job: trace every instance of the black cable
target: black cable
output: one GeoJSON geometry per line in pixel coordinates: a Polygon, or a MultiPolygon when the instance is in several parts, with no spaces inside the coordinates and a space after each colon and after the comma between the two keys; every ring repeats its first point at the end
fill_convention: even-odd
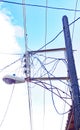
{"type": "MultiPolygon", "coordinates": [[[[56,93],[52,90],[50,88],[48,88],[45,83],[39,80],[34,80],[32,83],[36,84],[36,85],[38,85],[51,92],[51,93],[55,94],[57,97],[59,97],[61,100],[63,100],[64,102],[67,103],[67,105],[71,106],[67,101],[64,100],[64,99],[71,99],[71,98],[62,97],[62,96],[57,94],[57,93],[56,93]],[[42,83],[40,84],[40,83],[42,83]],[[41,85],[42,84],[42,85],[41,85]]],[[[58,88],[54,86],[54,89],[59,90],[58,88]]]]}
{"type": "MultiPolygon", "coordinates": [[[[17,2],[12,1],[0,0],[0,2],[2,2],[10,4],[22,5],[31,6],[32,7],[33,5],[33,7],[46,8],[54,10],[59,10],[70,11],[74,12],[75,10],[73,9],[64,8],[54,7],[41,5],[32,4],[28,4],[17,2]]],[[[80,12],[80,10],[76,10],[77,11],[75,12],[80,12]]]]}
{"type": "MultiPolygon", "coordinates": [[[[53,59],[54,61],[57,60],[65,60],[65,58],[62,58],[50,57],[48,55],[47,59],[53,59]]],[[[37,54],[36,52],[36,56],[40,57],[44,57],[44,58],[46,57],[42,54],[37,54]]]]}
{"type": "Polygon", "coordinates": [[[0,68],[0,72],[1,72],[12,65],[20,60],[22,58],[20,58],[15,61],[6,66],[1,69],[0,68]]]}
{"type": "MultiPolygon", "coordinates": [[[[49,71],[50,74],[52,72],[53,73],[56,69],[59,62],[59,60],[55,61],[55,62],[53,66],[49,71]]],[[[48,73],[46,71],[46,74],[45,72],[43,76],[44,76],[48,73]]],[[[44,63],[44,65],[45,65],[45,64],[44,63]]]]}
{"type": "MultiPolygon", "coordinates": [[[[54,75],[47,70],[46,72],[53,77],[56,77],[54,75]]],[[[58,81],[59,81],[65,84],[66,85],[72,87],[63,81],[59,79],[58,81]]],[[[42,64],[44,63],[40,63],[42,64]]],[[[36,57],[35,56],[35,58],[36,58],[36,57]]],[[[40,62],[41,62],[41,61],[40,60],[40,62]]],[[[45,65],[43,65],[43,66],[44,66],[45,65]]]]}
{"type": "MultiPolygon", "coordinates": [[[[46,7],[46,6],[35,5],[29,4],[24,4],[16,2],[4,1],[3,0],[1,1],[0,2],[4,2],[13,4],[24,5],[28,5],[29,7],[29,5],[33,6],[46,7]]],[[[39,50],[43,49],[43,48],[55,40],[56,40],[56,39],[63,31],[62,29],[52,40],[47,43],[45,44],[47,45],[42,46],[39,50]]],[[[75,20],[70,24],[69,23],[69,27],[71,25],[80,19],[80,17],[75,20]]],[[[73,10],[76,11],[80,11],[80,10],[73,10]]],[[[48,7],[47,6],[47,8],[48,8],[48,7]]],[[[71,10],[72,10],[72,9],[71,8],[71,10]]]]}
{"type": "MultiPolygon", "coordinates": [[[[53,93],[60,98],[70,106],[71,106],[71,105],[67,103],[64,99],[51,90],[49,90],[50,89],[45,86],[46,85],[43,86],[40,84],[33,82],[31,83],[33,83],[42,87],[43,87],[51,92],[53,95],[53,93]]],[[[59,115],[63,115],[68,113],[70,110],[67,111],[63,113],[60,113],[57,109],[54,102],[53,98],[52,97],[53,105],[56,111],[59,115]]],[[[41,82],[42,84],[44,83],[38,80],[38,82],[41,82]]]]}
{"type": "MultiPolygon", "coordinates": [[[[38,51],[44,48],[44,47],[48,45],[57,39],[57,38],[63,31],[62,29],[52,40],[47,43],[45,43],[47,44],[41,47],[41,48],[36,51],[38,51]]],[[[74,21],[69,24],[70,27],[73,23],[77,22],[80,18],[79,16],[78,18],[74,20],[74,21]]],[[[38,52],[33,53],[33,54],[30,52],[31,55],[34,55],[38,52]]]]}
{"type": "MultiPolygon", "coordinates": [[[[39,62],[46,71],[48,76],[51,88],[51,92],[52,102],[55,109],[58,114],[61,115],[68,113],[69,112],[61,113],[59,112],[56,107],[55,104],[52,91],[53,91],[52,85],[49,75],[49,73],[45,67],[40,60],[36,57],[35,57],[39,62]]],[[[41,81],[40,80],[40,82],[41,82],[41,81]]],[[[64,99],[63,98],[63,100],[64,100],[64,99]]]]}
{"type": "MultiPolygon", "coordinates": [[[[62,130],[63,126],[64,116],[63,114],[62,119],[60,129],[61,130],[62,130]]],[[[64,103],[63,109],[64,113],[66,108],[66,103],[64,103]]],[[[68,89],[67,87],[67,91],[68,93],[68,89]]],[[[66,96],[67,98],[67,95],[66,96]]]]}
{"type": "MultiPolygon", "coordinates": [[[[38,60],[42,67],[46,70],[47,74],[49,74],[49,77],[51,74],[52,77],[56,77],[48,71],[43,64],[39,59],[40,58],[34,57],[35,58],[38,60]]],[[[70,87],[72,87],[70,85],[59,79],[58,81],[59,81],[70,87]]]]}
{"type": "Polygon", "coordinates": [[[8,112],[9,107],[11,102],[14,90],[15,85],[14,83],[12,90],[8,103],[7,107],[2,120],[0,123],[0,127],[1,127],[3,123],[8,112]]]}
{"type": "MultiPolygon", "coordinates": [[[[66,99],[71,99],[71,96],[69,95],[65,92],[59,88],[55,86],[52,85],[52,90],[53,89],[57,89],[68,96],[69,98],[66,99]]],[[[50,86],[51,85],[45,82],[41,82],[45,84],[46,87],[46,85],[50,86]]],[[[49,88],[47,89],[51,89],[51,87],[49,88]]],[[[62,98],[64,98],[63,96],[62,98]]]]}
{"type": "MultiPolygon", "coordinates": [[[[43,49],[43,48],[52,42],[55,41],[58,36],[64,31],[62,29],[52,40],[47,43],[45,44],[47,45],[42,46],[39,50],[43,49]]],[[[70,27],[73,23],[74,23],[80,19],[80,17],[78,17],[78,18],[74,20],[74,21],[69,24],[70,27]]]]}
{"type": "MultiPolygon", "coordinates": [[[[44,59],[42,62],[44,65],[45,66],[46,65],[47,66],[52,63],[54,63],[54,64],[51,70],[50,71],[53,69],[55,70],[55,68],[56,68],[59,61],[59,60],[63,60],[61,59],[58,60],[58,58],[52,58],[52,60],[53,61],[50,61],[47,63],[46,64],[44,59]]],[[[47,60],[47,56],[46,58],[45,56],[43,57],[47,60]]],[[[41,66],[40,68],[37,70],[40,70],[41,66]]],[[[48,57],[49,58],[50,58],[52,57],[48,57]]],[[[44,76],[46,73],[43,75],[44,76]]],[[[38,57],[39,57],[39,56],[38,55],[38,57]]],[[[33,58],[34,58],[34,57],[33,56],[33,58]]],[[[36,65],[35,64],[35,66],[36,66],[36,65]]],[[[37,72],[36,71],[36,73],[37,73],[37,72]]]]}
{"type": "Polygon", "coordinates": [[[0,52],[0,55],[23,55],[20,53],[14,53],[16,54],[12,53],[8,53],[0,52]]]}
{"type": "MultiPolygon", "coordinates": [[[[78,3],[78,0],[76,0],[75,10],[74,15],[74,21],[76,17],[76,11],[78,3]]],[[[72,41],[73,39],[74,33],[75,23],[73,25],[72,36],[72,41]]]]}
{"type": "Polygon", "coordinates": [[[42,49],[46,46],[48,45],[57,39],[57,38],[63,31],[62,29],[53,39],[40,48],[38,51],[42,49]]]}

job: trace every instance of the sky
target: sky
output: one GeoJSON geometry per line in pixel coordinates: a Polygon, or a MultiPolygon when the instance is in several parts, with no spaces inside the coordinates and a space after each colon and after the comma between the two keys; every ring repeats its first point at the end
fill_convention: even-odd
{"type": "MultiPolygon", "coordinates": [[[[0,2],[0,62],[0,118],[0,130],[10,129],[14,130],[15,129],[24,130],[29,129],[27,130],[54,130],[52,129],[61,130],[65,130],[67,119],[68,113],[63,115],[64,114],[58,114],[55,109],[54,104],[56,105],[57,110],[61,113],[68,111],[70,107],[68,104],[71,104],[71,100],[67,99],[69,97],[65,93],[68,93],[69,95],[70,87],[66,84],[69,82],[60,80],[56,81],[55,80],[51,81],[40,81],[42,82],[33,81],[28,84],[27,83],[7,85],[2,79],[6,74],[11,74],[9,75],[15,74],[20,77],[25,77],[24,72],[24,61],[23,56],[26,50],[25,46],[24,33],[24,26],[23,5],[15,4],[16,0],[12,1],[6,1],[0,2]],[[29,109],[28,89],[27,89],[29,84],[30,90],[30,96],[31,106],[29,109]],[[53,86],[53,95],[50,91],[53,86]],[[67,98],[61,98],[57,96],[64,96],[67,98]],[[32,129],[30,128],[31,124],[32,122],[32,129]],[[31,115],[31,122],[30,120],[30,113],[31,115]],[[13,4],[8,2],[14,2],[13,4]],[[31,114],[29,110],[31,108],[31,114]],[[59,90],[66,92],[64,93],[59,90]],[[54,100],[52,103],[52,98],[54,100]],[[66,100],[66,104],[64,100],[66,100]]],[[[80,4],[79,0],[42,0],[34,0],[36,1],[29,0],[25,0],[26,6],[26,10],[25,14],[26,22],[27,45],[29,51],[34,51],[39,49],[43,47],[43,49],[47,49],[64,48],[65,44],[64,36],[63,32],[52,42],[46,46],[44,45],[50,41],[55,38],[56,35],[63,29],[62,18],[65,15],[67,15],[69,23],[71,23],[80,16],[80,11],[74,11],[55,9],[49,8],[45,8],[47,2],[47,7],[52,7],[79,10],[80,8],[80,4]],[[40,5],[38,6],[31,6],[33,5],[40,5]],[[38,7],[42,5],[44,7],[38,7]]],[[[57,51],[59,52],[38,53],[30,56],[30,61],[31,77],[44,77],[48,76],[49,77],[54,75],[56,77],[67,76],[67,71],[68,73],[65,57],[66,59],[66,55],[64,51],[57,51]]],[[[74,56],[77,74],[79,80],[80,76],[80,68],[79,70],[80,62],[80,57],[79,59],[80,51],[80,36],[79,38],[80,32],[80,19],[70,26],[70,31],[72,40],[72,44],[74,52],[74,56]]],[[[17,3],[22,3],[22,0],[17,0],[17,3]]]]}

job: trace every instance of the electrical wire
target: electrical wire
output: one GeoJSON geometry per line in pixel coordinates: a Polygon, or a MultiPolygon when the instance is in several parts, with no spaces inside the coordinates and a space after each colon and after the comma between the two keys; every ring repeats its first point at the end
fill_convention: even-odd
{"type": "MultiPolygon", "coordinates": [[[[52,85],[52,89],[54,89],[58,90],[67,96],[68,98],[65,99],[71,99],[71,96],[69,94],[57,87],[52,85]]],[[[49,86],[48,89],[51,90],[50,84],[45,82],[40,82],[43,83],[45,86],[49,86]]],[[[61,97],[64,98],[66,97],[61,97]]],[[[38,81],[37,80],[37,82],[38,82],[38,81]]]]}
{"type": "MultiPolygon", "coordinates": [[[[42,88],[44,88],[59,97],[60,99],[63,100],[65,103],[67,103],[67,105],[71,106],[66,100],[63,99],[68,99],[68,98],[65,98],[57,94],[57,93],[55,93],[53,90],[50,89],[45,85],[45,83],[39,80],[35,80],[31,82],[42,87],[42,88]],[[42,83],[40,84],[40,83],[42,83]],[[43,84],[41,85],[41,84],[43,84]]],[[[56,90],[59,90],[55,88],[56,90]]]]}
{"type": "MultiPolygon", "coordinates": [[[[62,130],[63,126],[64,116],[63,114],[62,119],[60,130],[62,130]]],[[[65,113],[66,104],[67,103],[64,103],[63,110],[65,113]]],[[[68,88],[67,87],[67,91],[66,94],[68,92],[68,88]]],[[[65,91],[66,91],[66,90],[65,89],[65,91]]],[[[67,95],[66,96],[67,98],[67,95]]]]}
{"type": "MultiPolygon", "coordinates": [[[[49,43],[47,44],[46,42],[45,47],[49,44],[51,43],[49,43]]],[[[50,42],[52,42],[51,40],[50,42]]],[[[41,47],[40,49],[42,49],[41,47]]],[[[4,1],[3,0],[3,2],[4,2],[4,1]]],[[[48,7],[47,6],[47,8],[48,8],[48,7]]],[[[57,35],[57,37],[58,37],[58,36],[57,35]]],[[[53,39],[53,41],[54,41],[54,40],[53,39]]],[[[43,48],[44,48],[44,47],[43,46],[43,48]]]]}
{"type": "MultiPolygon", "coordinates": [[[[53,59],[54,61],[57,60],[66,60],[62,58],[58,58],[51,56],[53,57],[49,57],[48,55],[47,59],[53,59]]],[[[38,55],[35,56],[41,56],[45,58],[46,57],[42,54],[38,55]]]]}
{"type": "Polygon", "coordinates": [[[62,29],[52,40],[47,43],[45,44],[47,45],[42,46],[38,51],[42,49],[46,46],[48,45],[57,39],[57,38],[63,31],[62,29]]]}
{"type": "MultiPolygon", "coordinates": [[[[49,44],[44,45],[47,46],[49,44]]],[[[3,2],[4,2],[4,1],[3,0],[3,2]]],[[[54,41],[54,40],[53,39],[53,41],[54,41]]],[[[41,49],[42,49],[42,48],[41,47],[41,49]]]]}
{"type": "MultiPolygon", "coordinates": [[[[65,102],[67,103],[65,104],[69,104],[67,105],[72,106],[68,103],[61,97],[51,90],[44,85],[39,84],[39,82],[43,84],[44,83],[38,80],[37,84],[36,82],[31,82],[33,83],[40,86],[45,88],[45,89],[50,91],[52,95],[53,93],[60,98],[65,102]]],[[[67,111],[63,113],[60,113],[57,109],[55,105],[54,100],[52,100],[54,108],[55,108],[56,112],[60,115],[67,114],[70,110],[67,111]]],[[[53,99],[53,98],[52,97],[52,99],[53,99]]]]}
{"type": "MultiPolygon", "coordinates": [[[[61,10],[74,12],[75,10],[73,9],[64,8],[54,7],[41,5],[31,4],[29,4],[17,2],[12,1],[0,0],[0,2],[2,2],[10,4],[22,5],[31,6],[32,7],[33,5],[33,7],[46,8],[54,10],[61,10]]],[[[76,10],[77,11],[75,12],[80,12],[80,10],[76,10]]]]}
{"type": "MultiPolygon", "coordinates": [[[[50,77],[49,77],[51,74],[54,78],[55,76],[48,71],[45,67],[44,64],[39,60],[41,59],[39,59],[36,57],[35,57],[39,62],[44,69],[45,69],[47,73],[50,80],[50,77]]],[[[69,85],[65,83],[60,80],[58,80],[66,85],[69,85]]]]}
{"type": "MultiPolygon", "coordinates": [[[[51,43],[57,39],[59,35],[64,31],[62,29],[53,39],[46,43],[46,45],[44,45],[39,49],[37,51],[44,49],[43,48],[51,43]]],[[[71,22],[69,25],[70,26],[79,20],[80,20],[80,17],[78,17],[78,18],[71,22]]],[[[38,52],[36,52],[31,55],[34,55],[38,52]]]]}
{"type": "MultiPolygon", "coordinates": [[[[49,80],[51,88],[50,90],[51,92],[52,102],[55,109],[57,113],[61,115],[66,113],[67,112],[63,113],[60,113],[57,109],[55,105],[55,104],[52,91],[53,91],[53,89],[51,81],[49,75],[49,73],[45,67],[42,63],[37,57],[34,58],[37,58],[37,59],[42,66],[46,71],[48,75],[49,80]]],[[[40,82],[41,82],[41,81],[40,80],[40,82]]]]}
{"type": "MultiPolygon", "coordinates": [[[[62,80],[58,79],[58,81],[62,82],[64,84],[67,85],[68,87],[71,87],[72,86],[63,81],[62,80]]],[[[40,63],[41,62],[40,64],[41,64],[41,67],[40,68],[42,67],[42,64],[43,64],[43,66],[44,66],[43,62],[40,61],[39,58],[36,57],[34,57],[34,59],[38,59],[40,63]]],[[[47,72],[46,74],[49,73],[50,76],[55,77],[53,74],[47,70],[46,72],[47,72]]],[[[35,73],[36,76],[36,73],[39,73],[37,72],[35,73]]],[[[44,67],[43,67],[44,68],[44,67]]]]}
{"type": "Polygon", "coordinates": [[[20,53],[14,53],[16,54],[12,53],[8,53],[0,52],[0,55],[23,55],[20,53]]]}
{"type": "MultiPolygon", "coordinates": [[[[76,0],[75,10],[74,15],[74,21],[76,17],[76,11],[78,3],[78,0],[76,0]]],[[[73,40],[74,32],[75,24],[74,22],[73,26],[72,35],[72,42],[73,40]]]]}
{"type": "MultiPolygon", "coordinates": [[[[59,62],[59,60],[58,60],[56,61],[55,61],[54,65],[52,67],[49,71],[50,74],[52,72],[53,74],[56,69],[59,62]]],[[[48,73],[46,71],[42,76],[44,76],[48,73]]]]}
{"type": "MultiPolygon", "coordinates": [[[[45,44],[47,45],[42,46],[39,50],[43,49],[44,47],[56,40],[59,35],[64,31],[62,29],[52,40],[47,43],[45,44]]],[[[74,21],[69,24],[69,26],[70,26],[80,19],[80,17],[78,17],[78,18],[74,20],[74,21]]]]}
{"type": "Polygon", "coordinates": [[[6,66],[1,69],[0,68],[0,72],[4,71],[6,69],[20,60],[22,58],[20,58],[15,61],[6,66]]]}
{"type": "MultiPolygon", "coordinates": [[[[47,38],[47,21],[48,13],[48,9],[49,8],[45,8],[45,50],[46,50],[46,46],[47,38]]],[[[43,130],[44,130],[44,127],[45,123],[44,125],[45,119],[45,102],[46,102],[45,98],[46,100],[45,96],[46,92],[44,88],[43,95],[43,130]]],[[[46,65],[46,52],[45,53],[45,58],[43,63],[46,65]]],[[[46,7],[48,6],[48,0],[44,0],[46,1],[46,7]]],[[[43,71],[43,73],[44,73],[44,72],[43,71]]]]}
{"type": "MultiPolygon", "coordinates": [[[[46,59],[46,63],[44,63],[44,60],[43,61],[41,61],[44,64],[44,67],[45,65],[48,66],[49,64],[51,64],[51,63],[53,64],[54,63],[54,65],[52,65],[53,67],[51,68],[51,70],[49,71],[50,72],[53,68],[55,72],[56,66],[61,59],[62,61],[66,59],[62,59],[62,58],[45,57],[44,55],[40,55],[40,56],[43,56],[43,57],[40,57],[42,59],[44,57],[46,59]],[[48,63],[47,60],[51,60],[48,63]],[[55,68],[55,69],[54,69],[55,68]]],[[[42,68],[42,67],[39,67],[39,69],[35,72],[35,76],[38,72],[40,70],[40,68],[42,68]]],[[[32,56],[33,57],[33,62],[35,59],[34,56],[32,56]]],[[[46,75],[46,73],[42,75],[43,76],[46,75]]],[[[36,55],[39,58],[39,55],[38,56],[36,55]]],[[[37,64],[38,64],[38,61],[37,64]]],[[[35,66],[36,66],[36,65],[35,66]]],[[[32,66],[33,67],[33,66],[32,66]]]]}
{"type": "Polygon", "coordinates": [[[2,126],[4,122],[9,109],[9,108],[12,98],[15,86],[15,85],[14,83],[12,90],[8,103],[6,110],[0,123],[0,128],[2,126]]]}
{"type": "MultiPolygon", "coordinates": [[[[45,56],[44,54],[40,54],[40,55],[36,53],[36,56],[46,59],[45,58],[53,61],[49,61],[49,62],[45,64],[45,62],[44,64],[45,60],[43,61],[44,65],[47,65],[51,63],[51,62],[55,62],[56,60],[60,60],[65,61],[65,58],[58,58],[51,56],[53,57],[45,56]]],[[[32,57],[31,56],[31,58],[32,58],[32,57]]]]}

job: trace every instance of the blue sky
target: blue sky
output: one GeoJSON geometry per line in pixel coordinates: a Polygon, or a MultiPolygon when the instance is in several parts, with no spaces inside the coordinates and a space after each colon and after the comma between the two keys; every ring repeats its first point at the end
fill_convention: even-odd
{"type": "MultiPolygon", "coordinates": [[[[37,49],[41,47],[43,45],[44,45],[45,40],[44,36],[45,38],[45,8],[41,8],[29,6],[27,6],[26,11],[27,11],[26,14],[27,24],[26,22],[28,37],[28,44],[29,44],[28,46],[33,49],[37,49]]],[[[47,17],[47,42],[54,38],[55,36],[62,28],[62,19],[63,15],[67,15],[69,19],[69,22],[72,22],[74,18],[74,12],[58,10],[46,9],[48,10],[47,17]]],[[[19,5],[4,3],[3,6],[4,7],[11,11],[11,14],[13,18],[13,23],[16,24],[17,24],[23,27],[23,16],[22,7],[23,6],[19,5]],[[14,11],[15,10],[17,11],[14,11]]],[[[69,8],[75,9],[75,5],[76,1],[75,0],[73,1],[68,1],[66,5],[65,2],[66,1],[61,0],[63,1],[58,2],[60,1],[48,1],[48,6],[54,7],[69,8]]],[[[42,2],[39,0],[34,2],[32,1],[27,1],[27,5],[28,3],[33,4],[44,5],[47,3],[44,1],[42,2]]],[[[19,42],[22,44],[21,41],[23,42],[21,38],[19,42]]],[[[79,2],[78,1],[78,5],[79,7],[79,2]]],[[[77,7],[78,10],[80,8],[78,7],[77,7]]],[[[16,2],[20,2],[22,1],[18,1],[16,2]]],[[[77,14],[79,14],[78,12],[77,14]]]]}
{"type": "MultiPolygon", "coordinates": [[[[0,81],[1,85],[0,90],[0,130],[3,130],[8,129],[8,130],[12,129],[26,130],[26,129],[30,130],[29,116],[28,97],[27,87],[26,83],[24,84],[15,85],[15,87],[11,102],[6,115],[4,119],[4,117],[7,107],[13,86],[14,85],[7,85],[2,81],[2,77],[7,74],[11,74],[15,73],[19,76],[24,76],[22,67],[23,65],[22,60],[9,67],[3,71],[2,72],[2,68],[11,63],[19,58],[22,58],[22,55],[21,56],[15,55],[11,55],[12,54],[20,53],[23,54],[25,51],[24,33],[23,16],[23,12],[22,5],[12,4],[6,2],[2,2],[0,6],[0,46],[1,44],[0,51],[0,62],[1,60],[0,68],[1,72],[0,77],[0,81]],[[6,54],[10,53],[10,56],[6,54]],[[1,124],[2,121],[2,126],[1,124]]],[[[47,23],[47,31],[46,43],[52,40],[63,28],[62,22],[62,18],[65,14],[69,17],[68,18],[70,24],[74,19],[74,15],[76,20],[80,15],[80,12],[76,12],[76,15],[74,11],[61,10],[48,8],[47,11],[47,22],[45,20],[46,9],[41,7],[31,6],[26,6],[26,25],[28,38],[28,42],[27,42],[29,49],[34,50],[36,50],[40,48],[45,45],[45,23],[47,23]]],[[[33,83],[30,83],[31,90],[32,106],[32,119],[33,129],[31,130],[48,130],[52,129],[61,130],[65,130],[67,115],[63,116],[57,114],[52,103],[51,97],[51,93],[47,90],[45,92],[45,114],[44,111],[44,89],[38,85],[34,85],[33,83]]],[[[67,75],[66,64],[65,66],[64,61],[60,61],[58,66],[56,62],[52,62],[52,59],[49,59],[49,57],[53,58],[65,58],[65,56],[64,52],[55,52],[53,53],[49,53],[43,54],[43,57],[41,54],[31,57],[31,72],[32,70],[31,76],[42,76],[42,78],[45,74],[46,76],[44,67],[40,68],[40,64],[37,59],[39,58],[42,64],[44,60],[44,66],[46,63],[46,67],[48,71],[52,72],[53,71],[52,67],[56,65],[54,73],[55,76],[63,76],[67,75]],[[45,60],[45,54],[47,58],[46,62],[45,60]],[[51,62],[50,64],[48,63],[51,62]]],[[[80,62],[80,57],[79,59],[80,51],[80,36],[79,38],[80,32],[80,20],[79,20],[75,22],[75,24],[74,33],[72,41],[73,49],[76,50],[74,53],[75,62],[78,76],[78,79],[80,76],[80,68],[79,70],[80,62]]],[[[48,2],[48,6],[50,7],[54,7],[71,9],[75,9],[77,0],[47,0],[48,2]]],[[[48,48],[56,48],[65,47],[64,36],[62,32],[59,37],[55,38],[57,39],[45,47],[48,48]]],[[[68,105],[67,105],[59,98],[54,94],[54,99],[57,107],[60,112],[63,112],[68,110],[68,105]]],[[[52,83],[54,87],[55,86],[68,93],[69,92],[69,88],[61,82],[59,81],[53,81],[52,83]]],[[[29,0],[25,0],[26,4],[38,5],[42,5],[45,6],[46,4],[46,0],[40,1],[42,0],[34,0],[36,1],[29,0]]],[[[80,9],[80,4],[79,0],[78,1],[76,10],[80,9]]],[[[72,37],[73,27],[73,25],[70,26],[71,37],[72,37]]],[[[59,93],[55,88],[54,91],[55,93],[59,94],[59,93]]],[[[17,2],[22,2],[22,0],[17,0],[17,2]]],[[[61,93],[63,96],[65,95],[61,93]]],[[[50,82],[45,82],[48,83],[50,82]]]]}

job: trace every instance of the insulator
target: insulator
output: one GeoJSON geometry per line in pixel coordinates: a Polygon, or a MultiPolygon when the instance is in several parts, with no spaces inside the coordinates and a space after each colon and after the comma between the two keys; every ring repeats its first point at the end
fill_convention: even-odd
{"type": "Polygon", "coordinates": [[[27,71],[27,70],[25,70],[24,72],[26,75],[27,71]]]}
{"type": "Polygon", "coordinates": [[[22,67],[26,68],[28,66],[26,64],[22,67]]]}
{"type": "Polygon", "coordinates": [[[25,53],[23,57],[26,57],[26,55],[25,53]]]}
{"type": "Polygon", "coordinates": [[[24,59],[24,62],[26,62],[26,59],[24,59]]]}

